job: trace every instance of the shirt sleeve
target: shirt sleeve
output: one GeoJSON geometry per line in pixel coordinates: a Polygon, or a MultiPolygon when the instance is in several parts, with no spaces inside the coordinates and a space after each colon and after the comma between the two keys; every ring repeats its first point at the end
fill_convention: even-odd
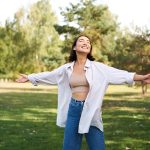
{"type": "Polygon", "coordinates": [[[108,78],[108,82],[111,84],[128,84],[132,85],[136,82],[134,82],[134,78],[135,72],[129,72],[125,70],[122,70],[112,67],[106,65],[106,69],[108,78]]]}
{"type": "Polygon", "coordinates": [[[61,67],[58,68],[53,70],[53,71],[50,72],[46,71],[48,72],[44,72],[29,74],[28,77],[29,81],[35,86],[39,85],[40,84],[52,85],[56,85],[58,80],[58,77],[60,70],[63,68],[61,67]]]}

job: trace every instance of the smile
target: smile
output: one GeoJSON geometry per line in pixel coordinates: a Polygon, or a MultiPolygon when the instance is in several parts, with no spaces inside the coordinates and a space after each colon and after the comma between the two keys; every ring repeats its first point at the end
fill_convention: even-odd
{"type": "Polygon", "coordinates": [[[80,48],[85,49],[90,49],[86,46],[83,46],[80,48]]]}

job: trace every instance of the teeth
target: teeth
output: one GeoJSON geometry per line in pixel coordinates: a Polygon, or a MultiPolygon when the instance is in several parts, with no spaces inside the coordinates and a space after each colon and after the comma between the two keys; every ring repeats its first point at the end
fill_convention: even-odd
{"type": "Polygon", "coordinates": [[[80,47],[83,48],[89,48],[85,46],[82,46],[84,47],[80,47]]]}

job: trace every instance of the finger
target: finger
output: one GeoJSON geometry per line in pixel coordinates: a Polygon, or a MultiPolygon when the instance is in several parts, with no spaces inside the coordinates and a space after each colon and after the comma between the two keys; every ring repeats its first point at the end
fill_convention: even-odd
{"type": "Polygon", "coordinates": [[[150,80],[144,80],[143,82],[146,84],[150,84],[150,80]]]}
{"type": "Polygon", "coordinates": [[[21,74],[20,72],[20,76],[27,78],[27,75],[25,74],[21,74]]]}
{"type": "Polygon", "coordinates": [[[22,76],[26,75],[24,74],[18,73],[22,76]]]}
{"type": "Polygon", "coordinates": [[[18,78],[16,81],[17,82],[21,82],[18,78]]]}

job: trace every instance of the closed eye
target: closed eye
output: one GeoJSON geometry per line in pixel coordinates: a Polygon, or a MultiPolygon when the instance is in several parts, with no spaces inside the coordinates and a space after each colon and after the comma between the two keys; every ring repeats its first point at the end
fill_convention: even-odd
{"type": "MultiPolygon", "coordinates": [[[[91,44],[89,40],[85,41],[89,44],[91,44]]],[[[82,42],[85,40],[81,39],[78,41],[82,42]]]]}

